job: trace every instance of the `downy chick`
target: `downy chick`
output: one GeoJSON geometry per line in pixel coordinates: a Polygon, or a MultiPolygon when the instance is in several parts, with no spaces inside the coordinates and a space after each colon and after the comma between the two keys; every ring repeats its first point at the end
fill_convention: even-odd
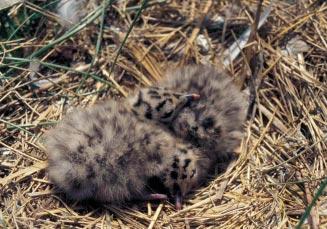
{"type": "Polygon", "coordinates": [[[179,208],[181,204],[181,198],[200,183],[206,175],[203,171],[209,162],[198,150],[190,144],[179,142],[172,136],[159,127],[151,125],[151,122],[142,122],[131,112],[125,102],[108,101],[86,109],[77,109],[66,116],[58,126],[48,132],[46,139],[46,147],[48,154],[48,170],[50,179],[60,188],[64,190],[70,197],[77,200],[92,199],[105,202],[118,203],[133,199],[161,199],[167,197],[164,195],[149,193],[147,187],[147,181],[153,177],[159,177],[164,184],[169,190],[171,195],[176,199],[176,207],[179,208]]]}
{"type": "Polygon", "coordinates": [[[188,141],[197,146],[214,162],[220,159],[224,159],[228,155],[235,150],[240,143],[242,136],[242,125],[246,118],[248,103],[245,97],[236,87],[233,83],[231,78],[225,73],[217,70],[210,66],[198,65],[192,65],[179,68],[167,73],[166,78],[157,84],[166,88],[169,90],[182,92],[193,93],[200,95],[199,100],[191,103],[189,107],[183,108],[169,125],[175,134],[183,139],[188,141]]]}
{"type": "Polygon", "coordinates": [[[142,88],[128,96],[127,100],[131,107],[131,111],[141,120],[153,120],[154,122],[167,123],[171,123],[175,117],[179,114],[181,110],[188,106],[194,101],[200,99],[198,94],[179,93],[175,91],[172,91],[162,87],[148,87],[146,88],[142,88]]]}

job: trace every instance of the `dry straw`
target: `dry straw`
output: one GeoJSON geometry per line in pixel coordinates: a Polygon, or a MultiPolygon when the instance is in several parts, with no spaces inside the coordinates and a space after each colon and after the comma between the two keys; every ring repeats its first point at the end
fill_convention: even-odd
{"type": "MultiPolygon", "coordinates": [[[[245,136],[238,151],[239,158],[228,167],[226,172],[215,176],[210,183],[190,196],[184,209],[178,213],[169,202],[119,206],[106,205],[102,206],[71,202],[49,182],[45,170],[47,157],[42,145],[42,135],[60,120],[65,113],[74,106],[88,106],[102,99],[123,96],[136,86],[149,85],[163,76],[166,69],[185,63],[212,63],[218,67],[222,66],[221,53],[255,21],[257,1],[252,0],[230,1],[178,1],[150,0],[143,12],[140,1],[88,1],[83,8],[86,12],[77,25],[73,25],[65,30],[59,26],[55,8],[58,1],[27,1],[6,7],[0,12],[0,51],[0,228],[65,228],[70,226],[74,228],[282,228],[291,228],[297,225],[306,208],[313,199],[317,200],[304,223],[311,228],[327,228],[327,199],[326,190],[321,192],[318,198],[314,197],[322,180],[326,179],[327,169],[327,2],[314,0],[292,1],[277,0],[272,3],[272,10],[266,22],[251,42],[252,51],[262,54],[263,60],[256,74],[256,101],[252,115],[244,125],[245,136]],[[117,52],[134,20],[134,26],[119,54],[117,52]],[[209,49],[200,46],[207,43],[209,49]],[[116,56],[116,66],[112,68],[116,56]]],[[[243,88],[249,86],[249,63],[247,52],[240,55],[228,68],[233,77],[243,88]]],[[[263,8],[269,7],[270,1],[263,1],[263,8]]]]}

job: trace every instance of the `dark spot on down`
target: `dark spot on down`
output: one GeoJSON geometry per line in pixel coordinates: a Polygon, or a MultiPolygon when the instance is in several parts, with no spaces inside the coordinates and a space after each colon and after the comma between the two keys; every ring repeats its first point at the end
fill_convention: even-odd
{"type": "Polygon", "coordinates": [[[176,162],[175,161],[172,165],[173,168],[178,168],[178,163],[176,162]]]}
{"type": "Polygon", "coordinates": [[[184,162],[184,166],[183,167],[185,171],[186,169],[190,163],[191,161],[191,159],[185,159],[184,162]]]}
{"type": "Polygon", "coordinates": [[[206,118],[202,121],[202,125],[205,129],[210,128],[214,125],[214,119],[212,117],[208,117],[206,118]]]}
{"type": "Polygon", "coordinates": [[[90,136],[89,134],[88,139],[88,146],[92,146],[96,143],[96,139],[95,136],[90,136]]]}
{"type": "Polygon", "coordinates": [[[157,143],[156,146],[156,151],[160,152],[158,151],[160,151],[162,146],[161,143],[157,143]]]}
{"type": "Polygon", "coordinates": [[[138,98],[137,102],[132,106],[137,107],[141,105],[143,98],[142,92],[140,91],[139,90],[138,98]]]}
{"type": "Polygon", "coordinates": [[[162,162],[162,158],[161,156],[158,152],[154,152],[156,153],[149,154],[147,158],[148,158],[149,161],[154,161],[159,164],[163,163],[162,162]]]}
{"type": "Polygon", "coordinates": [[[92,165],[90,164],[88,165],[87,166],[86,171],[87,169],[86,173],[87,171],[87,176],[86,176],[88,179],[93,178],[97,175],[96,174],[92,165]]]}
{"type": "Polygon", "coordinates": [[[93,130],[95,134],[97,139],[102,139],[103,138],[103,134],[102,131],[99,126],[98,126],[94,124],[93,126],[93,130]]]}
{"type": "Polygon", "coordinates": [[[159,95],[150,95],[151,98],[156,99],[161,99],[161,96],[159,95]]]}
{"type": "MultiPolygon", "coordinates": [[[[151,143],[151,137],[149,133],[145,133],[143,140],[146,145],[147,143],[147,145],[151,143]]],[[[133,148],[133,146],[130,147],[133,148]]]]}
{"type": "Polygon", "coordinates": [[[175,171],[171,171],[170,176],[172,179],[177,180],[178,177],[178,173],[175,171]]]}
{"type": "Polygon", "coordinates": [[[146,184],[146,189],[152,193],[168,193],[169,191],[165,185],[164,183],[166,178],[163,175],[165,174],[159,174],[161,175],[151,177],[147,179],[146,184]]]}
{"type": "Polygon", "coordinates": [[[193,168],[192,173],[190,177],[191,178],[193,178],[196,173],[196,170],[194,169],[193,168]]]}
{"type": "Polygon", "coordinates": [[[146,117],[148,119],[152,119],[152,109],[149,103],[145,102],[142,103],[146,106],[145,118],[146,117]]]}
{"type": "Polygon", "coordinates": [[[123,129],[119,124],[116,128],[116,133],[118,134],[122,133],[123,129]]]}
{"type": "Polygon", "coordinates": [[[156,109],[157,111],[161,111],[159,110],[166,104],[166,100],[165,100],[161,102],[156,106],[155,110],[156,109]]]}
{"type": "Polygon", "coordinates": [[[175,98],[179,99],[181,95],[179,94],[173,93],[175,94],[173,94],[175,98]]]}
{"type": "Polygon", "coordinates": [[[132,109],[132,113],[136,116],[138,116],[138,114],[136,110],[132,109]]]}
{"type": "Polygon", "coordinates": [[[186,174],[182,174],[181,179],[186,179],[187,177],[187,175],[186,174]]]}
{"type": "Polygon", "coordinates": [[[105,159],[98,154],[97,153],[94,157],[95,161],[102,167],[105,167],[106,165],[105,159]]]}
{"type": "Polygon", "coordinates": [[[215,135],[216,135],[220,136],[221,134],[221,127],[217,127],[214,129],[215,135]]]}
{"type": "Polygon", "coordinates": [[[120,167],[125,168],[127,167],[128,162],[128,158],[131,154],[131,153],[129,150],[127,153],[119,157],[117,162],[120,167]]]}
{"type": "Polygon", "coordinates": [[[177,156],[174,156],[174,162],[176,162],[178,164],[180,160],[179,159],[177,156]]]}
{"type": "Polygon", "coordinates": [[[193,126],[190,128],[193,132],[197,132],[198,128],[198,126],[193,126]]]}
{"type": "Polygon", "coordinates": [[[159,94],[157,90],[149,90],[147,93],[147,94],[152,95],[158,95],[159,94]]]}
{"type": "Polygon", "coordinates": [[[79,154],[83,154],[85,149],[85,147],[81,145],[79,145],[77,149],[77,150],[79,154]]]}
{"type": "Polygon", "coordinates": [[[166,118],[170,117],[173,113],[174,110],[172,110],[168,112],[165,112],[163,116],[161,118],[165,119],[166,118]]]}
{"type": "Polygon", "coordinates": [[[187,150],[182,148],[178,149],[184,154],[187,154],[187,150]]]}
{"type": "Polygon", "coordinates": [[[76,164],[82,164],[83,162],[84,161],[82,156],[76,153],[72,153],[71,156],[71,162],[75,163],[76,164]]]}
{"type": "Polygon", "coordinates": [[[152,119],[152,115],[151,111],[147,110],[145,114],[145,117],[148,119],[152,119]]]}

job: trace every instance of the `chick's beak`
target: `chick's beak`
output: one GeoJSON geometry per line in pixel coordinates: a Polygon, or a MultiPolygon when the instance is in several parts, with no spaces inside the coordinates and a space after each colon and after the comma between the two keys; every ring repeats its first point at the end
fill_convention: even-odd
{"type": "Polygon", "coordinates": [[[200,96],[201,95],[197,94],[192,93],[194,94],[189,94],[183,95],[180,97],[181,99],[180,103],[176,106],[175,113],[176,114],[178,114],[179,111],[186,107],[190,106],[190,104],[194,101],[199,100],[200,96]]]}
{"type": "Polygon", "coordinates": [[[199,94],[191,93],[193,94],[188,94],[184,95],[181,97],[183,102],[180,104],[180,108],[186,107],[190,105],[191,103],[200,99],[200,95],[199,94]]]}
{"type": "Polygon", "coordinates": [[[175,197],[175,206],[176,210],[181,210],[182,208],[183,200],[182,196],[180,192],[178,192],[175,197]]]}
{"type": "Polygon", "coordinates": [[[187,100],[191,102],[191,101],[195,101],[200,99],[200,95],[198,94],[193,93],[191,94],[184,95],[184,96],[187,100]]]}

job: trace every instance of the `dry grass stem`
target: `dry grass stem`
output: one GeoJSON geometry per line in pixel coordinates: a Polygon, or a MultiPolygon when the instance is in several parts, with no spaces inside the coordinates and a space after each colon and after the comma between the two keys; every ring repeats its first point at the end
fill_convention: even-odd
{"type": "MultiPolygon", "coordinates": [[[[211,63],[219,68],[223,68],[221,56],[241,34],[251,26],[256,17],[258,0],[217,1],[209,0],[202,1],[150,0],[147,8],[143,10],[120,53],[114,69],[112,67],[117,51],[133,21],[142,1],[114,1],[102,18],[102,1],[85,1],[85,14],[77,26],[65,29],[60,26],[55,1],[32,0],[0,9],[0,228],[242,228],[294,228],[322,182],[327,176],[327,5],[324,1],[305,0],[301,1],[262,1],[262,10],[272,7],[269,17],[247,46],[256,48],[240,54],[226,69],[241,88],[248,88],[251,83],[248,68],[251,64],[250,59],[259,52],[263,58],[255,79],[256,98],[250,118],[244,125],[245,136],[237,152],[238,158],[222,173],[217,174],[206,185],[190,195],[184,208],[177,212],[170,202],[137,204],[129,203],[121,206],[90,204],[68,200],[48,179],[46,168],[47,155],[42,145],[44,134],[75,106],[87,107],[101,100],[128,96],[129,92],[137,87],[148,86],[163,77],[167,69],[188,63],[211,63]]],[[[305,228],[327,228],[327,190],[320,195],[305,223],[305,228]]]]}

